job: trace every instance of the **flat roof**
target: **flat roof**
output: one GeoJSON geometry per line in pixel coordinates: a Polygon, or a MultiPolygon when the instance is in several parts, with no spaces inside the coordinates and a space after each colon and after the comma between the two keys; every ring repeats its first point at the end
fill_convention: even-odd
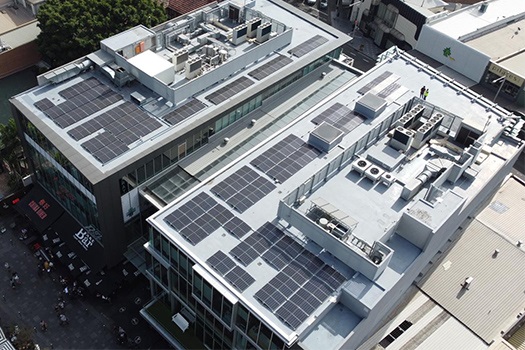
{"type": "MultiPolygon", "coordinates": [[[[494,111],[488,111],[481,101],[458,91],[457,86],[445,84],[410,55],[396,52],[390,60],[385,61],[364,75],[329,93],[327,97],[314,105],[308,104],[308,100],[291,102],[286,108],[299,113],[293,123],[282,124],[281,129],[246,153],[230,166],[176,200],[148,219],[150,224],[165,235],[221,284],[227,288],[285,340],[292,341],[298,336],[304,346],[315,346],[322,343],[331,344],[335,341],[330,334],[312,326],[324,322],[330,323],[330,310],[338,305],[336,296],[343,291],[351,295],[371,310],[388,290],[394,286],[421,250],[398,234],[394,234],[387,244],[394,252],[386,269],[374,282],[329,253],[328,246],[319,246],[298,228],[290,227],[280,220],[278,213],[279,203],[302,186],[309,186],[311,177],[339,157],[347,149],[416,96],[423,84],[430,89],[429,108],[449,113],[451,117],[447,122],[453,136],[463,117],[470,116],[485,124],[494,111]],[[346,281],[305,320],[292,326],[260,302],[257,294],[281,274],[267,254],[272,248],[244,262],[233,251],[244,242],[250,246],[254,245],[251,232],[269,229],[268,222],[282,231],[291,245],[317,257],[344,277],[346,281]],[[356,101],[367,91],[382,95],[389,105],[377,118],[360,120],[350,117],[350,122],[340,124],[346,134],[338,145],[327,153],[321,151],[315,156],[307,145],[309,135],[315,128],[315,122],[327,116],[326,110],[351,111],[356,101]],[[207,219],[203,216],[190,231],[174,228],[188,225],[178,219],[180,214],[201,205],[203,200],[228,217],[234,217],[249,227],[250,234],[235,236],[221,226],[202,236],[199,225],[206,225],[207,219]],[[206,261],[217,254],[226,257],[250,276],[250,285],[241,291],[206,261]],[[270,176],[263,162],[281,159],[282,155],[271,153],[292,146],[303,145],[295,160],[302,165],[287,176],[286,169],[277,171],[277,177],[270,176]],[[258,194],[243,178],[256,184],[265,194],[258,194]],[[247,204],[244,199],[253,197],[252,203],[247,204]],[[313,155],[306,162],[303,155],[313,155]],[[238,190],[242,197],[235,197],[238,190]]],[[[354,227],[349,241],[357,238],[362,245],[371,245],[383,237],[388,228],[395,224],[408,209],[417,207],[426,191],[419,191],[411,201],[399,199],[404,184],[424,170],[431,156],[429,149],[425,148],[401,166],[394,166],[391,173],[396,180],[390,187],[358,175],[350,163],[343,167],[306,197],[294,210],[308,216],[314,206],[312,200],[320,197],[332,204],[331,215],[335,217],[351,216],[358,224],[354,227]]],[[[438,228],[462,201],[476,194],[505,162],[498,156],[488,155],[475,177],[462,179],[461,184],[442,184],[445,195],[426,208],[435,218],[432,224],[438,228]]],[[[490,122],[485,140],[490,143],[499,140],[501,152],[508,152],[502,158],[515,154],[517,147],[498,137],[501,126],[490,122]]],[[[350,334],[355,324],[351,322],[337,334],[350,334]]],[[[370,147],[361,156],[374,156],[370,147]]],[[[374,144],[381,146],[387,140],[386,136],[374,144]]]]}
{"type": "Polygon", "coordinates": [[[451,250],[445,253],[436,266],[419,284],[420,289],[481,338],[488,344],[500,335],[500,331],[508,328],[514,321],[525,305],[525,282],[522,278],[522,267],[525,262],[525,250],[521,249],[475,218],[451,250]],[[473,279],[468,289],[461,286],[469,276],[473,279]]]}
{"type": "Polygon", "coordinates": [[[442,18],[437,19],[428,23],[431,27],[453,38],[458,39],[465,35],[470,34],[487,27],[499,23],[504,23],[512,17],[525,12],[525,3],[521,1],[509,0],[490,0],[474,4],[453,12],[442,18]],[[485,13],[479,10],[483,3],[487,5],[485,13]]]}
{"type": "MultiPolygon", "coordinates": [[[[492,61],[498,62],[510,55],[516,53],[525,47],[525,19],[521,19],[521,20],[507,24],[504,27],[496,29],[466,42],[467,45],[475,49],[488,55],[492,61]]],[[[510,69],[510,70],[523,76],[525,76],[525,69],[521,63],[521,67],[516,65],[516,69],[510,69]]]]}
{"type": "MultiPolygon", "coordinates": [[[[191,100],[189,99],[175,105],[169,98],[161,96],[150,89],[157,91],[159,80],[155,83],[153,77],[144,77],[128,85],[117,88],[108,76],[119,74],[118,70],[108,69],[113,63],[97,58],[95,63],[104,65],[102,70],[92,70],[79,74],[84,58],[50,72],[45,76],[69,74],[73,77],[58,84],[44,84],[17,96],[10,101],[21,110],[92,183],[96,183],[159,148],[170,143],[174,137],[193,131],[197,127],[236,104],[247,100],[262,90],[274,84],[290,71],[300,69],[312,61],[341,46],[351,38],[306,14],[291,10],[292,6],[280,1],[259,0],[250,4],[250,11],[261,14],[279,23],[284,23],[291,30],[281,36],[291,39],[290,44],[262,55],[256,62],[243,62],[243,56],[258,49],[257,45],[251,41],[227,48],[229,58],[224,65],[229,64],[230,74],[239,69],[234,75],[219,81],[213,78],[216,68],[202,75],[209,84],[196,86],[199,90],[192,96],[196,107],[188,107],[192,115],[172,123],[164,118],[191,100]],[[78,107],[82,114],[89,110],[88,115],[79,121],[67,121],[63,128],[34,105],[38,102],[53,107],[71,102],[61,92],[93,82],[100,85],[97,89],[111,96],[100,106],[78,107]],[[132,116],[141,115],[132,125],[148,125],[147,130],[141,130],[124,139],[117,135],[117,141],[112,135],[122,127],[110,128],[94,125],[100,116],[118,110],[133,109],[132,116]],[[313,48],[307,48],[308,55],[286,53],[292,49],[307,44],[315,37],[323,38],[313,48]],[[97,149],[99,139],[113,147],[107,153],[95,156],[87,148],[97,149]],[[133,105],[130,97],[134,92],[144,97],[144,104],[140,106],[133,105]],[[230,93],[240,79],[249,83],[242,89],[235,89],[233,97],[220,99],[230,93]],[[99,129],[85,137],[86,132],[74,130],[88,124],[87,130],[99,129]],[[258,69],[266,69],[257,79],[250,76],[258,69]],[[272,60],[281,58],[280,66],[271,66],[272,60]],[[72,138],[71,131],[80,139],[72,138]],[[214,93],[217,99],[209,100],[214,93]],[[51,103],[44,103],[46,99],[51,103]]],[[[139,26],[102,41],[108,47],[119,50],[124,42],[129,43],[152,34],[152,30],[139,26]]],[[[180,87],[183,91],[188,80],[179,71],[171,88],[180,87]]],[[[168,48],[155,53],[168,62],[168,48]]],[[[167,23],[154,30],[164,30],[170,27],[167,23]]],[[[177,24],[186,16],[170,21],[177,24]]],[[[285,40],[277,37],[266,42],[272,45],[273,40],[285,40]]],[[[226,2],[213,6],[227,6],[226,2]]],[[[171,89],[171,94],[177,98],[177,94],[171,89]]],[[[59,117],[61,123],[65,117],[59,117]]]]}
{"type": "Polygon", "coordinates": [[[30,8],[24,8],[22,5],[15,9],[11,2],[7,2],[6,6],[0,7],[0,35],[2,35],[1,39],[3,40],[4,33],[11,31],[17,27],[25,25],[26,23],[34,21],[36,19],[32,13],[30,8]]]}
{"type": "Polygon", "coordinates": [[[512,72],[514,72],[518,74],[523,77],[525,77],[525,69],[523,63],[525,60],[525,50],[506,58],[504,58],[498,61],[498,65],[512,72]]]}

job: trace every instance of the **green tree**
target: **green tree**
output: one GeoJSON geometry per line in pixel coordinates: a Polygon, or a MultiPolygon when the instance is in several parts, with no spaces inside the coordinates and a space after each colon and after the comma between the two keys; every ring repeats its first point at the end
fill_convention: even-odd
{"type": "Polygon", "coordinates": [[[152,27],[168,19],[164,7],[156,0],[48,0],[40,8],[37,17],[41,31],[37,39],[40,51],[49,63],[55,67],[66,63],[99,49],[100,41],[134,26],[141,24],[147,27],[152,27]]]}
{"type": "Polygon", "coordinates": [[[13,191],[21,185],[21,178],[24,172],[24,169],[21,164],[23,161],[23,151],[17,130],[16,124],[13,118],[10,118],[6,124],[0,124],[0,154],[4,162],[10,169],[9,185],[13,191]]]}

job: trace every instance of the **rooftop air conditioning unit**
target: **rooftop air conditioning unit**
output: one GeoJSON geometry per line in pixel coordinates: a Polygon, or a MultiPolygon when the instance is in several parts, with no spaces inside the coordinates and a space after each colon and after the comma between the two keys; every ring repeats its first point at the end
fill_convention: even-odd
{"type": "Polygon", "coordinates": [[[197,76],[201,73],[202,69],[202,59],[199,57],[194,57],[185,62],[185,75],[186,79],[190,80],[197,76]]]}
{"type": "Polygon", "coordinates": [[[381,175],[380,181],[388,187],[390,187],[395,181],[395,177],[390,173],[386,172],[381,175]]]}
{"type": "Polygon", "coordinates": [[[406,129],[400,126],[399,126],[394,129],[394,132],[392,138],[390,141],[389,146],[397,150],[405,152],[411,147],[414,137],[414,132],[406,129]]]}
{"type": "Polygon", "coordinates": [[[267,23],[262,24],[256,28],[256,41],[260,43],[267,41],[269,39],[272,28],[272,24],[267,22],[267,23]]]}
{"type": "Polygon", "coordinates": [[[381,177],[382,175],[385,171],[379,167],[375,165],[371,165],[365,172],[365,176],[369,179],[373,181],[374,183],[378,181],[381,177]]]}
{"type": "Polygon", "coordinates": [[[359,158],[353,162],[352,165],[352,170],[354,170],[360,173],[360,175],[363,175],[368,168],[369,166],[370,168],[371,163],[365,159],[361,158],[359,158]]]}

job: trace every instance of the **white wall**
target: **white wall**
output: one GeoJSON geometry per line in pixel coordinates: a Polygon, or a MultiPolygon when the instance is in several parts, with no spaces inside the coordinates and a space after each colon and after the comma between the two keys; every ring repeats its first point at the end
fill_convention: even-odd
{"type": "Polygon", "coordinates": [[[442,33],[427,25],[424,25],[421,32],[416,46],[416,50],[438,61],[459,73],[479,83],[489,62],[490,57],[442,33]],[[443,52],[446,48],[450,48],[451,53],[450,57],[445,57],[443,52]]]}

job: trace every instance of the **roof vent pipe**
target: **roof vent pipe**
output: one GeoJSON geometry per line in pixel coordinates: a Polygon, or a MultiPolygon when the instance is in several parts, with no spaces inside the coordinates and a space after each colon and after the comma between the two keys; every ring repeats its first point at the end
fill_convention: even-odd
{"type": "Polygon", "coordinates": [[[493,255],[494,258],[498,256],[500,252],[500,250],[499,249],[495,249],[493,255]]]}
{"type": "Polygon", "coordinates": [[[518,240],[517,242],[517,246],[520,247],[523,245],[523,241],[522,240],[518,240]]]}
{"type": "Polygon", "coordinates": [[[223,141],[224,143],[225,144],[226,144],[231,140],[227,137],[225,137],[223,141]]]}

